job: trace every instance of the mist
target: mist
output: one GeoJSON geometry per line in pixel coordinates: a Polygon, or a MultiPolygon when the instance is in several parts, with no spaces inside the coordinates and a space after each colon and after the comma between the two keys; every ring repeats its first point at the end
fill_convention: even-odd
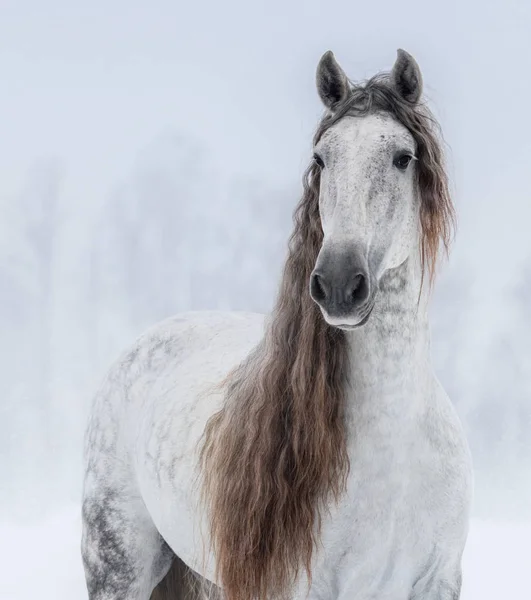
{"type": "MultiPolygon", "coordinates": [[[[399,46],[414,55],[423,72],[426,96],[442,127],[459,224],[455,244],[436,281],[431,312],[433,357],[437,373],[465,424],[476,470],[475,523],[468,562],[472,579],[480,580],[481,546],[509,545],[507,562],[514,570],[531,534],[531,276],[531,194],[527,167],[531,163],[530,62],[531,6],[520,2],[372,3],[296,1],[183,3],[94,0],[86,7],[63,0],[4,0],[0,9],[0,49],[2,136],[0,151],[0,519],[1,557],[21,556],[29,544],[46,553],[44,541],[60,529],[68,530],[50,567],[55,574],[45,593],[60,599],[73,589],[84,595],[79,573],[71,587],[60,566],[78,560],[77,511],[81,494],[82,437],[91,399],[111,362],[149,326],[182,310],[216,309],[267,312],[273,305],[291,228],[291,213],[301,194],[301,176],[311,157],[311,139],[322,110],[315,89],[315,67],[322,53],[330,48],[351,78],[358,81],[392,66],[399,46]],[[15,538],[21,543],[20,554],[12,554],[15,538]]],[[[29,598],[31,587],[15,590],[16,559],[0,578],[0,599],[29,598]]],[[[495,579],[470,589],[466,599],[497,597],[495,579]]],[[[498,554],[483,555],[486,564],[497,565],[498,554]]],[[[526,595],[515,586],[514,599],[526,595]]]]}

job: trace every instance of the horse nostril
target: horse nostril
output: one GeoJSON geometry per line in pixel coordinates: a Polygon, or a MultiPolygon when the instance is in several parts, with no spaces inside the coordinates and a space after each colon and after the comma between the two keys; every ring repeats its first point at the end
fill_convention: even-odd
{"type": "Polygon", "coordinates": [[[356,292],[362,284],[363,282],[363,275],[359,274],[354,277],[351,287],[351,296],[355,296],[356,292]]]}
{"type": "Polygon", "coordinates": [[[311,279],[311,290],[310,288],[311,295],[315,301],[319,302],[323,302],[326,298],[329,292],[328,287],[322,276],[314,272],[311,279]]]}
{"type": "Polygon", "coordinates": [[[358,273],[352,280],[348,288],[346,296],[356,303],[363,302],[366,298],[368,294],[368,287],[366,277],[362,273],[358,273]]]}

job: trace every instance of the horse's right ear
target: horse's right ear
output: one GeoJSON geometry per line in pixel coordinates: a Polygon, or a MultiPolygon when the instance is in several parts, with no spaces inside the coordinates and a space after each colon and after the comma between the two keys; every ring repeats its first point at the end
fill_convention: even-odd
{"type": "Polygon", "coordinates": [[[316,79],[318,93],[323,103],[328,109],[332,110],[348,98],[350,91],[350,85],[346,75],[336,60],[332,51],[327,51],[320,60],[317,68],[316,79]]]}

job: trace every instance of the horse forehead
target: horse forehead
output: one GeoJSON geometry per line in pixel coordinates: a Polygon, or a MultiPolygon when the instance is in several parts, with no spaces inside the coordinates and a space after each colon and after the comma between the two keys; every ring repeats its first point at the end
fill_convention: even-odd
{"type": "Polygon", "coordinates": [[[361,117],[353,116],[345,116],[324,134],[322,140],[323,144],[332,151],[346,152],[349,148],[355,149],[357,153],[364,151],[369,153],[391,147],[406,146],[414,146],[413,137],[405,127],[387,114],[373,114],[361,117]]]}

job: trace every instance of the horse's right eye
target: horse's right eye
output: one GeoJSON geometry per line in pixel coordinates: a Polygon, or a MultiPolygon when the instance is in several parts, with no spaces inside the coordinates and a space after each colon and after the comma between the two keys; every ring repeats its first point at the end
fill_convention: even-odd
{"type": "Polygon", "coordinates": [[[313,158],[314,161],[321,169],[324,168],[324,163],[322,159],[318,154],[314,153],[313,158]]]}

